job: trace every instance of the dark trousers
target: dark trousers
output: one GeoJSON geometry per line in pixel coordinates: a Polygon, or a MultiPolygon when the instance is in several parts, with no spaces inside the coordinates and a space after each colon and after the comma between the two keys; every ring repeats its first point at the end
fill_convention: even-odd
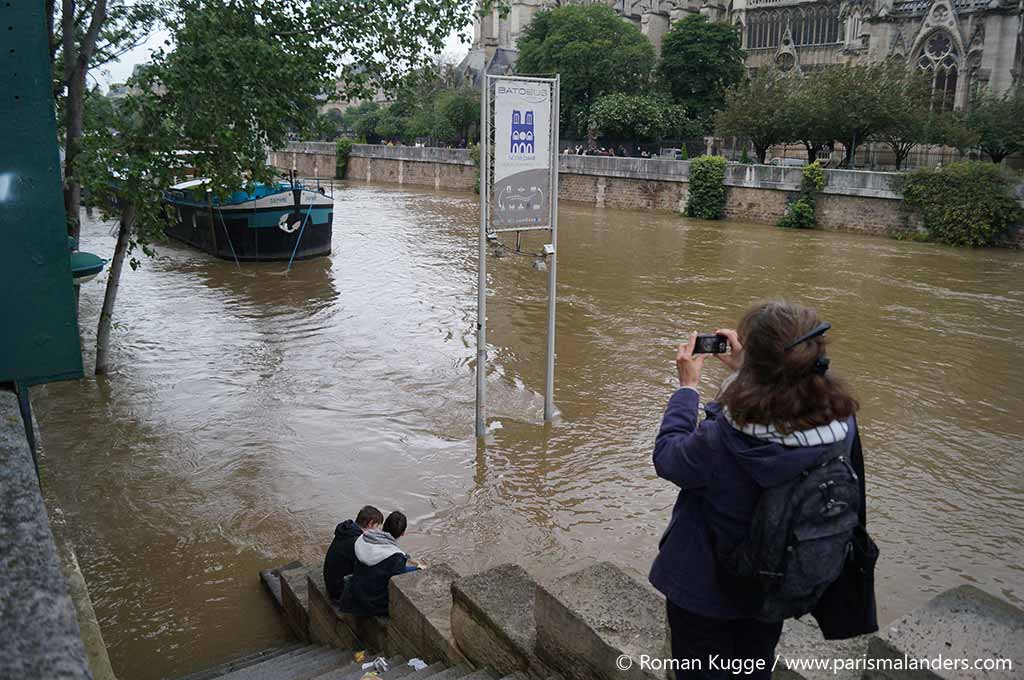
{"type": "Polygon", "coordinates": [[[668,601],[667,606],[671,637],[672,657],[681,664],[676,671],[676,680],[717,680],[737,677],[752,680],[770,680],[776,648],[782,630],[782,622],[766,623],[751,619],[725,621],[701,616],[683,609],[668,601]],[[760,669],[756,668],[758,660],[762,660],[760,669]]]}

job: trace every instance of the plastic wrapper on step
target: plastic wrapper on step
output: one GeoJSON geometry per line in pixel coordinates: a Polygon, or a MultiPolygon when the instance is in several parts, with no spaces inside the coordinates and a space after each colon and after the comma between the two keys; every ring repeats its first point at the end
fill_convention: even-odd
{"type": "Polygon", "coordinates": [[[389,665],[383,657],[376,657],[373,661],[364,663],[362,665],[362,670],[366,671],[370,671],[378,673],[385,673],[390,670],[389,665]]]}
{"type": "Polygon", "coordinates": [[[419,671],[427,668],[428,664],[421,659],[417,658],[412,658],[406,663],[415,671],[419,671]]]}

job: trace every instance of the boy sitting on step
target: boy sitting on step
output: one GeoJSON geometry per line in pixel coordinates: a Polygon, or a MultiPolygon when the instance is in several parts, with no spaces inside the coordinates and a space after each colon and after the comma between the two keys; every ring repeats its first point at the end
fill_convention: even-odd
{"type": "Polygon", "coordinates": [[[388,616],[388,583],[391,577],[419,568],[398,545],[397,540],[406,532],[407,518],[402,512],[394,511],[387,517],[381,530],[369,529],[356,539],[354,546],[356,562],[352,577],[348,581],[341,599],[340,608],[344,611],[359,616],[388,616]]]}

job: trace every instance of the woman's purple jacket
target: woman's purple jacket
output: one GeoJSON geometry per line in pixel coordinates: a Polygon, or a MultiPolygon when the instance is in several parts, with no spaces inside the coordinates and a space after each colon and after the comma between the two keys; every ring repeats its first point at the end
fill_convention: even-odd
{"type": "MultiPolygon", "coordinates": [[[[816,462],[831,444],[800,447],[790,447],[756,438],[738,430],[722,415],[720,405],[712,401],[705,405],[706,418],[698,424],[699,393],[694,389],[681,388],[670,398],[654,448],[653,460],[658,476],[681,487],[669,524],[659,543],[659,552],[651,568],[649,579],[653,586],[679,607],[702,616],[725,620],[751,618],[760,608],[760,600],[749,593],[738,592],[718,577],[709,533],[712,526],[737,543],[746,533],[762,489],[785,482],[816,462]]],[[[857,437],[855,418],[850,416],[847,437],[857,437]]],[[[860,456],[859,445],[853,455],[860,456]]]]}

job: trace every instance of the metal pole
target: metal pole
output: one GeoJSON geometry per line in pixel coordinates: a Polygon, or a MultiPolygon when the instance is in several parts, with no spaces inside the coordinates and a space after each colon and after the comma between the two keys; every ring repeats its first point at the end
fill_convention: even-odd
{"type": "Polygon", "coordinates": [[[559,183],[559,165],[560,89],[560,76],[556,74],[552,89],[552,114],[551,119],[553,131],[551,144],[552,156],[550,207],[551,242],[552,248],[549,267],[549,286],[545,397],[544,410],[544,420],[550,422],[556,413],[554,403],[555,327],[557,252],[558,187],[559,183]]]}
{"type": "Polygon", "coordinates": [[[478,300],[476,386],[476,404],[475,433],[478,438],[484,436],[486,431],[485,416],[486,342],[486,242],[488,219],[489,166],[489,145],[490,129],[489,112],[490,84],[489,77],[484,73],[481,104],[480,175],[479,186],[480,200],[479,252],[478,259],[478,300]]]}

